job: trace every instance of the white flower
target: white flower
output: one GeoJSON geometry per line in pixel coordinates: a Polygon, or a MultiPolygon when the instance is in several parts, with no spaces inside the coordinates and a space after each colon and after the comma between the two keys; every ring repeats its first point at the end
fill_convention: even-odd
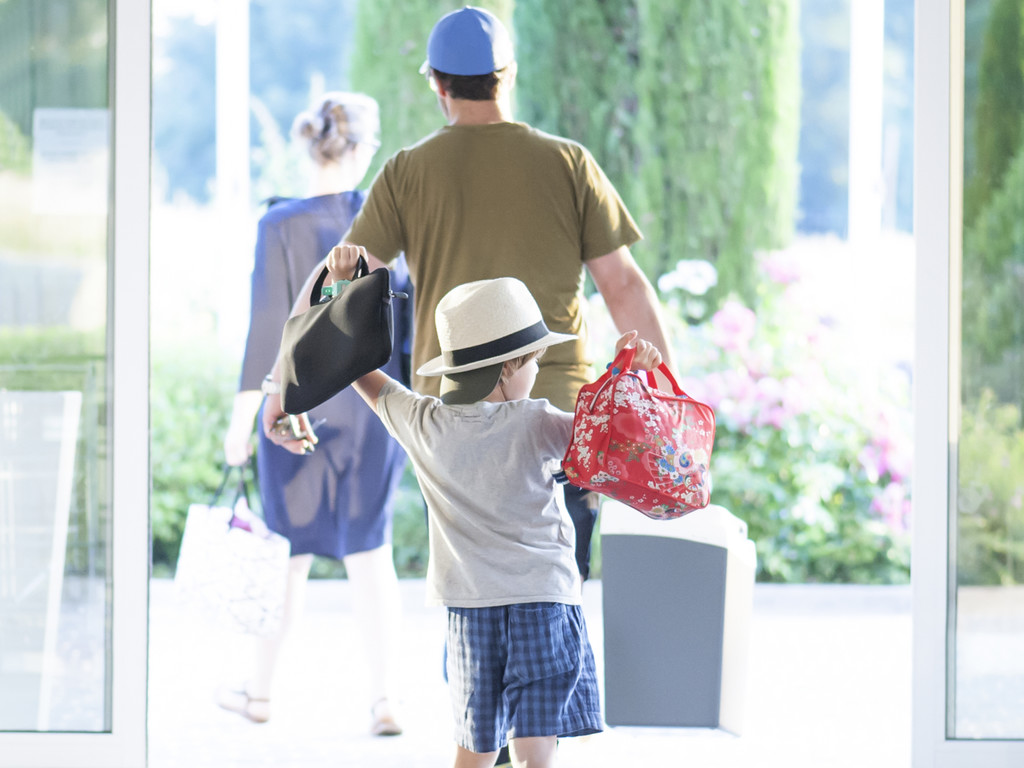
{"type": "Polygon", "coordinates": [[[685,259],[678,262],[674,270],[661,276],[658,281],[659,290],[666,293],[676,289],[682,290],[694,296],[704,296],[710,288],[718,284],[718,275],[715,266],[706,260],[685,259]]]}

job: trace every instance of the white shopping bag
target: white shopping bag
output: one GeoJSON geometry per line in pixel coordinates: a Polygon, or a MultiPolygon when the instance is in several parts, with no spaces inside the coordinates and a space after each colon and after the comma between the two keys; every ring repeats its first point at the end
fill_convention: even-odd
{"type": "Polygon", "coordinates": [[[283,613],[290,549],[288,540],[268,529],[263,521],[250,510],[244,493],[240,493],[232,506],[219,506],[216,498],[209,504],[192,504],[189,508],[175,575],[175,585],[178,597],[192,609],[228,629],[261,636],[272,634],[278,629],[283,613]]]}

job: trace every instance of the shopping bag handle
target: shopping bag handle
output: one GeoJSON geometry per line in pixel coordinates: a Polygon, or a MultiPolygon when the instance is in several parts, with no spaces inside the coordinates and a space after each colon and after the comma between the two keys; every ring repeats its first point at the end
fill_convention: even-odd
{"type": "Polygon", "coordinates": [[[238,478],[234,497],[231,501],[231,508],[233,509],[238,500],[244,497],[251,509],[251,495],[249,483],[246,474],[246,470],[251,464],[247,460],[244,464],[236,466],[226,465],[219,486],[212,496],[208,506],[213,507],[217,506],[217,502],[223,497],[233,474],[238,471],[238,478]]]}

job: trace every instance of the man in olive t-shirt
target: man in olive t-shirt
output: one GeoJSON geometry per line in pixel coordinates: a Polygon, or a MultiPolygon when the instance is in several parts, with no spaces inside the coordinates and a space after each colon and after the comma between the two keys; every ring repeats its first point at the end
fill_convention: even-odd
{"type": "MultiPolygon", "coordinates": [[[[416,292],[412,370],[440,353],[434,321],[436,303],[454,286],[476,280],[507,276],[521,279],[535,297],[550,330],[578,335],[578,341],[550,349],[543,357],[532,395],[571,413],[579,387],[593,378],[584,313],[584,267],[589,272],[619,332],[634,330],[657,346],[668,365],[672,366],[656,294],[627,249],[642,236],[617,193],[589,152],[581,145],[513,121],[509,97],[517,73],[510,39],[501,21],[485,10],[469,7],[444,16],[431,31],[424,69],[448,125],[391,157],[372,183],[367,199],[342,241],[366,247],[371,269],[391,262],[404,252],[416,292]]],[[[566,503],[577,530],[577,560],[584,579],[588,576],[590,541],[597,514],[597,495],[566,485],[566,503]]],[[[418,392],[438,395],[438,379],[417,377],[412,384],[418,392]]],[[[282,411],[273,394],[264,407],[264,431],[282,411]]],[[[276,441],[293,451],[301,444],[278,437],[276,441]]],[[[309,286],[299,295],[309,297],[309,286]]]]}

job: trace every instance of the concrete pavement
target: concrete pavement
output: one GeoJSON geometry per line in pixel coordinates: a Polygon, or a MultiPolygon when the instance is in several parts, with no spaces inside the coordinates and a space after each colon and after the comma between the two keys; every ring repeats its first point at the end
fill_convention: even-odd
{"type": "MultiPolygon", "coordinates": [[[[347,581],[311,581],[306,614],[285,650],[272,721],[259,726],[217,708],[211,697],[219,681],[241,677],[248,654],[247,639],[210,631],[177,605],[170,581],[154,580],[151,587],[149,768],[348,768],[432,768],[452,765],[453,750],[447,693],[441,675],[444,610],[423,607],[424,582],[403,579],[404,625],[404,735],[388,739],[369,737],[364,676],[359,661],[357,639],[349,630],[349,597],[347,581]]],[[[699,768],[863,768],[906,768],[910,765],[911,629],[910,588],[813,585],[756,585],[755,589],[746,722],[741,738],[708,729],[612,728],[590,738],[562,740],[559,750],[560,768],[691,766],[699,768]]],[[[603,662],[600,581],[585,584],[585,612],[600,672],[603,662]]],[[[685,649],[662,648],[662,654],[685,658],[685,649]]]]}

